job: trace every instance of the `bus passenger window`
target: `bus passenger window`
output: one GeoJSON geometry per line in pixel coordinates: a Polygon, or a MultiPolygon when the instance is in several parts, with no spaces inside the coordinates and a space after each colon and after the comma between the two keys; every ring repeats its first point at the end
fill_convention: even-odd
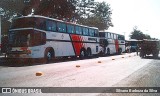
{"type": "Polygon", "coordinates": [[[77,26],[75,27],[76,29],[76,34],[82,34],[82,30],[81,27],[77,26]]]}
{"type": "Polygon", "coordinates": [[[50,21],[46,21],[46,30],[48,31],[52,31],[52,22],[50,21]]]}
{"type": "Polygon", "coordinates": [[[58,31],[56,30],[57,26],[56,28],[56,23],[53,21],[51,25],[52,31],[58,31]]]}
{"type": "Polygon", "coordinates": [[[79,27],[79,34],[82,34],[82,27],[79,27]]]}
{"type": "Polygon", "coordinates": [[[43,30],[46,30],[46,22],[44,21],[42,22],[40,22],[39,28],[43,30]]]}
{"type": "Polygon", "coordinates": [[[88,28],[83,27],[83,35],[88,36],[88,28]]]}
{"type": "Polygon", "coordinates": [[[93,29],[89,29],[89,35],[93,37],[94,35],[94,30],[93,29]]]}
{"type": "Polygon", "coordinates": [[[86,35],[86,30],[85,29],[87,28],[83,27],[82,29],[83,31],[83,35],[86,35]]]}
{"type": "Polygon", "coordinates": [[[87,37],[89,35],[88,28],[85,28],[86,32],[85,30],[87,37]]]}
{"type": "Polygon", "coordinates": [[[57,23],[58,31],[59,32],[66,32],[66,24],[59,22],[57,23]]]}
{"type": "Polygon", "coordinates": [[[111,39],[114,39],[113,36],[112,32],[111,35],[111,39]]]}
{"type": "Polygon", "coordinates": [[[105,38],[109,39],[108,38],[108,33],[105,33],[105,38]]]}
{"type": "Polygon", "coordinates": [[[108,38],[111,38],[110,33],[108,33],[108,38]]]}
{"type": "Polygon", "coordinates": [[[67,32],[70,33],[74,33],[74,26],[72,25],[67,25],[67,32]]]}
{"type": "Polygon", "coordinates": [[[114,34],[114,39],[118,39],[116,37],[116,34],[114,34]]]}
{"type": "Polygon", "coordinates": [[[94,30],[95,32],[95,37],[98,37],[98,30],[94,30]]]}
{"type": "Polygon", "coordinates": [[[66,24],[62,23],[62,31],[65,32],[66,32],[66,24]]]}

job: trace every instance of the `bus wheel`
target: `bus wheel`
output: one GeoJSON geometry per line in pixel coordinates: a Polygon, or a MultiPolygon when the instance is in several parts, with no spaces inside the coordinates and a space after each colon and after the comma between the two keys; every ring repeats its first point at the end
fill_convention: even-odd
{"type": "Polygon", "coordinates": [[[86,55],[85,50],[81,50],[80,53],[80,58],[84,58],[86,55]]]}
{"type": "Polygon", "coordinates": [[[45,58],[45,62],[47,63],[51,62],[54,56],[54,51],[52,50],[48,50],[50,51],[46,51],[45,58]]]}
{"type": "Polygon", "coordinates": [[[87,56],[89,57],[93,56],[92,55],[91,49],[87,49],[87,56]]]}
{"type": "Polygon", "coordinates": [[[119,55],[122,54],[122,49],[120,49],[122,48],[118,49],[118,53],[119,55]]]}
{"type": "Polygon", "coordinates": [[[107,51],[107,55],[110,55],[110,49],[108,47],[107,51]]]}

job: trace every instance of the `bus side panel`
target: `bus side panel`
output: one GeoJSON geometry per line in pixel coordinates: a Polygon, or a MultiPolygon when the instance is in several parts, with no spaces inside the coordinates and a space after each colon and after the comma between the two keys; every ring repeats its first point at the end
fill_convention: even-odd
{"type": "Polygon", "coordinates": [[[99,53],[99,49],[97,49],[99,46],[99,41],[98,37],[93,37],[83,36],[83,40],[85,47],[86,51],[88,49],[86,48],[91,48],[91,53],[94,54],[98,54],[99,53]]]}
{"type": "Polygon", "coordinates": [[[125,52],[125,41],[123,40],[119,40],[119,48],[123,49],[122,50],[122,52],[125,52]]]}
{"type": "Polygon", "coordinates": [[[110,54],[115,54],[116,52],[116,50],[115,43],[113,39],[108,39],[108,44],[109,42],[108,47],[110,50],[110,54]]]}
{"type": "Polygon", "coordinates": [[[55,52],[55,56],[57,57],[64,56],[74,56],[75,55],[71,40],[69,34],[61,33],[51,32],[53,33],[47,33],[47,42],[46,47],[52,47],[53,48],[55,52]]]}

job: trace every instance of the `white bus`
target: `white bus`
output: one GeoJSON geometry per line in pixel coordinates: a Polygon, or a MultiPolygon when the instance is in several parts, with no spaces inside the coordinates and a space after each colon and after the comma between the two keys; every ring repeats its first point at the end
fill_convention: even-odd
{"type": "Polygon", "coordinates": [[[33,59],[43,58],[47,61],[49,61],[57,57],[63,57],[74,56],[85,57],[95,55],[99,53],[99,48],[98,50],[99,45],[98,28],[85,26],[71,23],[67,22],[42,16],[34,15],[32,16],[26,16],[15,18],[12,23],[11,28],[9,31],[9,43],[10,49],[7,53],[9,58],[18,58],[29,59],[29,58],[33,59]]]}
{"type": "Polygon", "coordinates": [[[1,46],[2,40],[2,38],[1,33],[2,35],[1,30],[1,14],[0,16],[0,53],[1,55],[1,50],[2,44],[1,46]]]}
{"type": "Polygon", "coordinates": [[[102,49],[101,50],[101,54],[105,55],[116,54],[122,54],[120,53],[125,52],[125,39],[124,35],[116,34],[111,32],[107,32],[101,31],[99,32],[100,40],[100,45],[102,49]]]}

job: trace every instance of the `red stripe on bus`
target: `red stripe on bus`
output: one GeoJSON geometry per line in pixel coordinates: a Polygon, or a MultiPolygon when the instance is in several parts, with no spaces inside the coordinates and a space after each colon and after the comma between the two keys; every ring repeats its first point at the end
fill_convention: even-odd
{"type": "Polygon", "coordinates": [[[83,46],[83,43],[81,42],[82,43],[78,42],[73,42],[76,41],[82,41],[81,36],[77,35],[71,35],[71,38],[73,43],[73,47],[75,50],[75,52],[76,56],[80,55],[80,51],[83,46]]]}
{"type": "Polygon", "coordinates": [[[119,44],[118,40],[115,40],[115,45],[116,51],[118,54],[119,44]]]}

